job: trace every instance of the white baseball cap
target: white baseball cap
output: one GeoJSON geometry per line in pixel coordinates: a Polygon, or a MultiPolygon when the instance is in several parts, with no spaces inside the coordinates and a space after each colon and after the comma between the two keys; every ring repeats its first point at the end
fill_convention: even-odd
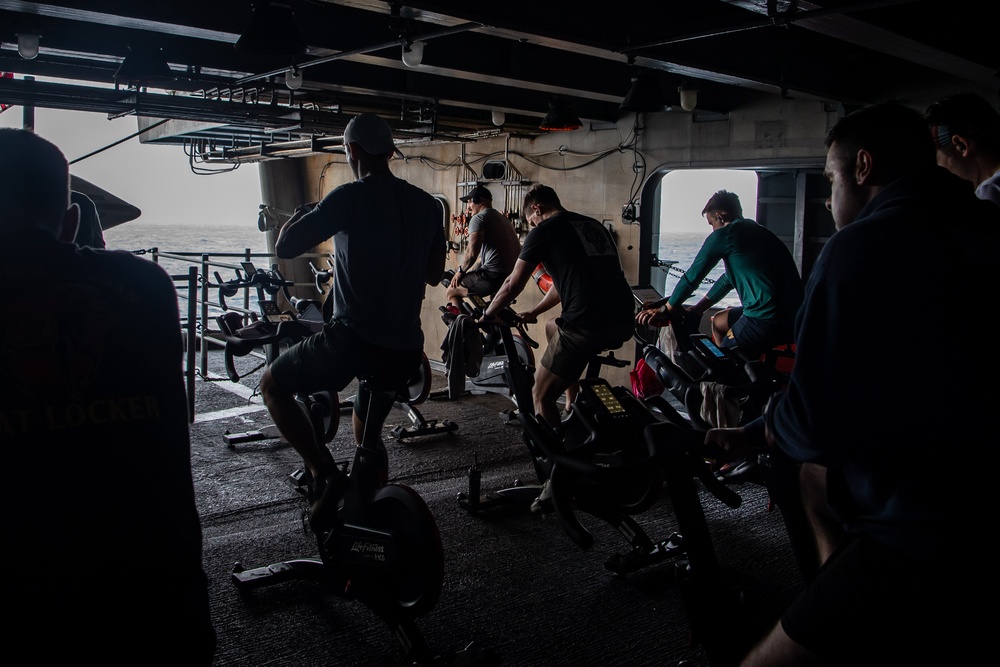
{"type": "Polygon", "coordinates": [[[358,143],[363,150],[372,155],[382,155],[396,151],[390,126],[382,117],[372,113],[363,113],[353,118],[345,128],[343,141],[345,146],[351,143],[358,143]]]}

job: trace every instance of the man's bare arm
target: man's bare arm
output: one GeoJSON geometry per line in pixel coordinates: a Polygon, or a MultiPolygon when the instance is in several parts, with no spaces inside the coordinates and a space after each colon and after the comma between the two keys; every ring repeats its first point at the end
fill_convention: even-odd
{"type": "Polygon", "coordinates": [[[512,303],[523,290],[531,276],[534,266],[529,266],[527,262],[519,258],[516,262],[511,274],[507,277],[488,307],[484,317],[491,317],[504,308],[512,303]]]}
{"type": "Polygon", "coordinates": [[[483,234],[480,230],[469,234],[469,242],[463,258],[462,264],[463,272],[469,272],[478,260],[481,251],[483,239],[483,234]]]}

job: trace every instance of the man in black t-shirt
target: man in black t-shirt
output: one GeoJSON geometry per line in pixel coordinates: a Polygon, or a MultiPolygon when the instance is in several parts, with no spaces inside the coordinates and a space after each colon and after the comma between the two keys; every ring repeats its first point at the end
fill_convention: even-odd
{"type": "Polygon", "coordinates": [[[182,347],[176,291],[170,277],[160,266],[126,252],[80,248],[74,243],[80,210],[70,199],[68,165],[58,147],[26,130],[0,129],[0,281],[15,287],[8,299],[8,316],[0,330],[0,431],[5,450],[0,496],[5,603],[9,611],[0,636],[9,655],[32,655],[49,664],[154,665],[210,666],[216,640],[210,619],[207,580],[202,565],[202,537],[191,473],[188,413],[182,370],[182,347]]]}
{"type": "Polygon", "coordinates": [[[608,349],[617,349],[632,337],[634,329],[634,297],[623,271],[615,242],[610,232],[598,221],[566,210],[551,187],[536,184],[524,197],[523,214],[533,228],[525,238],[520,255],[512,271],[486,310],[483,318],[490,318],[507,306],[522,292],[536,267],[541,264],[554,282],[535,308],[519,314],[525,322],[536,322],[538,315],[561,303],[563,313],[547,327],[548,346],[535,373],[533,395],[535,411],[554,427],[558,427],[561,421],[557,401],[562,394],[575,385],[594,356],[608,349]]]}

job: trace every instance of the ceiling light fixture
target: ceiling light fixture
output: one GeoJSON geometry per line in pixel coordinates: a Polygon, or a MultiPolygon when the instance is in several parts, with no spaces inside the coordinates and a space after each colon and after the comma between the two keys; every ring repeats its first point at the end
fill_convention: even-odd
{"type": "Polygon", "coordinates": [[[286,72],[285,77],[285,85],[291,90],[297,90],[302,87],[304,80],[302,72],[294,67],[286,72]]]}
{"type": "Polygon", "coordinates": [[[645,113],[670,111],[671,107],[666,98],[666,94],[660,78],[656,73],[646,69],[638,68],[631,77],[632,84],[630,89],[618,109],[623,112],[645,113]]]}
{"type": "Polygon", "coordinates": [[[39,52],[39,47],[40,35],[33,32],[17,33],[17,40],[18,54],[24,59],[30,60],[35,58],[39,52]]]}
{"type": "Polygon", "coordinates": [[[578,129],[582,127],[582,122],[572,109],[568,103],[560,98],[555,98],[549,104],[549,110],[539,127],[540,130],[549,131],[570,131],[578,129]]]}
{"type": "Polygon", "coordinates": [[[492,111],[491,116],[491,120],[494,125],[501,128],[504,124],[506,119],[505,112],[502,110],[497,109],[492,111]]]}
{"type": "Polygon", "coordinates": [[[415,42],[408,41],[403,43],[402,60],[407,67],[414,68],[419,66],[422,62],[425,43],[421,41],[415,42]]]}
{"type": "Polygon", "coordinates": [[[694,110],[697,105],[697,100],[698,90],[687,87],[685,84],[681,84],[677,89],[680,94],[680,104],[682,109],[689,112],[694,110]]]}
{"type": "Polygon", "coordinates": [[[127,54],[113,76],[117,84],[123,84],[137,87],[155,82],[175,81],[176,77],[164,58],[160,48],[149,46],[134,48],[129,45],[127,54]]]}
{"type": "Polygon", "coordinates": [[[292,56],[305,54],[307,45],[295,22],[291,3],[272,0],[254,0],[251,4],[251,17],[247,27],[234,45],[237,50],[249,54],[269,56],[292,56]]]}

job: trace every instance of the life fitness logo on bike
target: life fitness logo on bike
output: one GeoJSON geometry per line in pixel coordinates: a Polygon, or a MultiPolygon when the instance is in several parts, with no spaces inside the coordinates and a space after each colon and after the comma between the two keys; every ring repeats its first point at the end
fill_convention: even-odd
{"type": "Polygon", "coordinates": [[[385,561],[385,547],[381,544],[359,541],[354,542],[351,548],[351,552],[355,552],[371,560],[381,561],[385,561]]]}

